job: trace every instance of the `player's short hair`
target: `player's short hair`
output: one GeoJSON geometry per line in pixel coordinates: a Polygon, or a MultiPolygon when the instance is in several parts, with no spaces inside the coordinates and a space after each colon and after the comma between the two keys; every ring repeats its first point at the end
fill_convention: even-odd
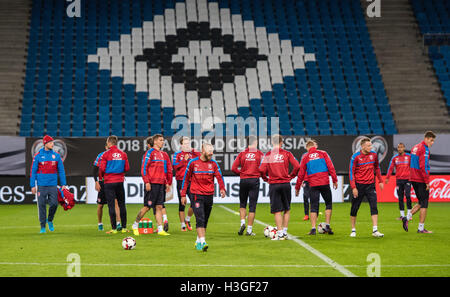
{"type": "Polygon", "coordinates": [[[253,135],[251,135],[247,137],[246,142],[247,142],[247,146],[254,144],[258,140],[257,136],[253,135]]]}
{"type": "Polygon", "coordinates": [[[152,136],[153,140],[153,141],[157,139],[158,138],[163,137],[163,138],[165,137],[161,134],[156,134],[152,136]]]}
{"type": "Polygon", "coordinates": [[[205,150],[209,147],[214,148],[214,147],[211,143],[205,142],[202,144],[202,150],[205,149],[205,150]]]}
{"type": "Polygon", "coordinates": [[[108,143],[112,145],[117,145],[118,141],[118,137],[114,135],[112,135],[107,138],[107,143],[108,143]]]}
{"type": "Polygon", "coordinates": [[[366,137],[362,139],[361,138],[360,145],[363,146],[366,142],[370,142],[371,141],[370,138],[366,137]]]}
{"type": "Polygon", "coordinates": [[[283,142],[283,137],[281,135],[277,134],[276,134],[272,136],[272,144],[277,145],[282,144],[283,142]]]}
{"type": "Polygon", "coordinates": [[[189,140],[189,137],[185,136],[181,136],[179,139],[179,143],[182,145],[185,139],[188,140],[189,140]]]}
{"type": "Polygon", "coordinates": [[[401,142],[400,143],[399,142],[397,146],[401,145],[405,147],[405,144],[401,142]]]}
{"type": "Polygon", "coordinates": [[[307,149],[313,146],[318,145],[317,141],[313,139],[311,139],[307,141],[306,146],[307,149]]]}
{"type": "Polygon", "coordinates": [[[154,137],[150,136],[146,138],[146,143],[152,147],[153,147],[154,141],[153,143],[153,138],[154,137]]]}
{"type": "Polygon", "coordinates": [[[436,134],[434,132],[430,131],[426,131],[424,135],[424,138],[431,138],[435,139],[436,138],[436,134]]]}

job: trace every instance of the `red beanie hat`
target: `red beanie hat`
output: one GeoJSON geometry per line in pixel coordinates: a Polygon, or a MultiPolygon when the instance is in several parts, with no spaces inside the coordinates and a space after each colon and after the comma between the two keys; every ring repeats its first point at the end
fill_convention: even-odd
{"type": "Polygon", "coordinates": [[[43,143],[44,145],[48,143],[49,142],[55,141],[54,140],[51,136],[47,135],[45,135],[43,139],[43,143]]]}

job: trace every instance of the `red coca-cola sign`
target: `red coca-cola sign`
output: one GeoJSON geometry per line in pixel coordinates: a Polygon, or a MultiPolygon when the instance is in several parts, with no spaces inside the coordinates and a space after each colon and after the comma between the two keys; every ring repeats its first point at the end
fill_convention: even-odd
{"type": "MultiPolygon", "coordinates": [[[[450,175],[434,175],[430,177],[430,191],[429,202],[450,202],[450,175]]],[[[383,191],[380,190],[377,183],[377,194],[379,202],[398,202],[398,198],[396,188],[396,181],[395,176],[391,176],[387,185],[385,183],[383,191]]],[[[411,197],[413,202],[417,202],[416,195],[413,188],[411,186],[411,197]]]]}

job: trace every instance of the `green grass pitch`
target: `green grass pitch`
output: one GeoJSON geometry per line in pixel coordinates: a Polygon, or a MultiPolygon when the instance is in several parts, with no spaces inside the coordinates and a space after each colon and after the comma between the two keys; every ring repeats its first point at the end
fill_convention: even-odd
{"type": "MultiPolygon", "coordinates": [[[[306,276],[345,276],[294,240],[272,241],[264,237],[262,224],[254,224],[255,237],[236,235],[239,228],[238,204],[214,204],[207,232],[208,252],[202,252],[194,250],[195,232],[181,232],[178,217],[178,205],[167,205],[171,236],[143,235],[136,237],[137,245],[134,250],[122,250],[121,239],[133,233],[110,235],[97,231],[96,205],[80,205],[68,211],[59,208],[54,221],[55,231],[40,235],[36,205],[0,206],[0,276],[66,276],[68,269],[68,254],[75,253],[80,256],[81,276],[219,276],[277,277],[306,276]]],[[[289,233],[357,276],[367,276],[368,267],[372,262],[366,259],[371,252],[379,255],[381,276],[450,276],[450,254],[448,250],[450,243],[450,204],[438,203],[430,204],[426,226],[434,234],[417,234],[418,215],[414,216],[408,233],[402,229],[401,222],[396,220],[399,215],[397,203],[379,203],[379,230],[385,234],[385,238],[373,238],[368,203],[363,203],[358,214],[357,238],[350,238],[350,204],[333,204],[332,227],[336,235],[319,234],[312,237],[306,235],[310,228],[310,222],[303,222],[303,204],[292,204],[289,233]]],[[[261,204],[257,206],[256,219],[274,226],[273,217],[269,212],[269,205],[261,204]]],[[[127,205],[129,228],[141,205],[127,205]]],[[[107,231],[109,226],[109,216],[105,205],[103,220],[107,231]]],[[[319,222],[324,221],[324,216],[319,216],[319,222]]],[[[146,217],[153,219],[153,215],[149,213],[146,217]]]]}

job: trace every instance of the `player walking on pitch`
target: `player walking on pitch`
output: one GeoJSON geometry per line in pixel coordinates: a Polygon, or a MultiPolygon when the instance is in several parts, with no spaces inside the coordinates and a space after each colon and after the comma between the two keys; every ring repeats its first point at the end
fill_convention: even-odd
{"type": "Polygon", "coordinates": [[[327,152],[317,149],[319,144],[314,140],[309,140],[306,144],[306,148],[308,151],[301,160],[299,172],[295,189],[296,196],[299,195],[300,188],[306,176],[310,186],[311,213],[311,222],[312,228],[308,235],[316,235],[316,225],[319,209],[319,204],[320,194],[323,197],[326,207],[325,213],[326,217],[326,227],[325,232],[331,235],[334,234],[330,227],[330,223],[332,211],[332,195],[330,187],[329,175],[330,177],[331,175],[334,189],[337,189],[337,178],[334,166],[327,152]]]}
{"type": "MultiPolygon", "coordinates": [[[[261,173],[259,171],[259,166],[264,155],[262,152],[257,149],[258,144],[258,140],[256,136],[249,136],[247,140],[248,147],[243,152],[239,153],[232,165],[232,171],[236,174],[240,176],[239,199],[240,197],[240,213],[241,225],[237,235],[243,235],[245,228],[245,219],[247,215],[246,212],[247,201],[249,201],[248,225],[246,235],[251,236],[256,234],[252,232],[252,227],[254,222],[257,202],[259,194],[259,190],[261,173]]],[[[267,181],[266,177],[262,178],[267,181]]]]}
{"type": "Polygon", "coordinates": [[[118,137],[113,135],[107,138],[107,146],[108,150],[101,157],[99,169],[99,178],[100,180],[104,178],[104,189],[109,211],[110,219],[112,230],[106,233],[116,234],[119,230],[123,233],[129,232],[126,228],[127,218],[127,214],[125,201],[124,178],[125,173],[130,170],[127,154],[117,148],[118,137]],[[120,212],[121,224],[122,224],[121,228],[117,228],[115,204],[116,198],[120,212]]]}
{"type": "MultiPolygon", "coordinates": [[[[97,202],[98,208],[97,206],[98,229],[99,231],[103,231],[103,225],[102,221],[103,213],[103,206],[107,203],[104,190],[104,180],[99,180],[99,165],[102,157],[104,153],[107,149],[107,146],[105,146],[105,151],[98,154],[93,164],[93,174],[95,181],[95,189],[98,193],[97,202]]],[[[115,202],[116,218],[117,224],[117,228],[121,229],[120,216],[120,212],[117,201],[116,199],[115,202]]]]}
{"type": "Polygon", "coordinates": [[[400,215],[399,219],[403,221],[403,217],[405,217],[404,206],[404,197],[406,197],[407,207],[407,218],[408,222],[412,217],[411,212],[412,207],[410,193],[411,195],[411,184],[409,180],[410,176],[410,166],[411,156],[409,153],[405,153],[405,145],[402,143],[398,143],[397,148],[398,154],[394,155],[391,160],[389,164],[388,172],[384,183],[388,184],[390,176],[392,175],[394,169],[395,169],[396,185],[396,189],[399,202],[400,215]]]}
{"type": "Polygon", "coordinates": [[[162,210],[165,199],[165,192],[171,191],[172,175],[172,167],[169,156],[166,152],[161,151],[164,144],[164,139],[162,135],[158,134],[146,139],[148,151],[143,155],[141,169],[141,175],[145,185],[144,204],[143,208],[140,210],[133,225],[133,233],[137,236],[139,235],[138,226],[139,222],[151,207],[156,211],[154,212],[157,225],[157,234],[164,236],[171,235],[163,229],[163,217],[162,210]],[[151,146],[153,142],[153,148],[151,146]]]}
{"type": "Polygon", "coordinates": [[[224,180],[219,166],[216,161],[212,158],[214,149],[212,145],[213,144],[205,143],[202,146],[202,153],[200,157],[195,158],[190,161],[185,172],[183,180],[181,194],[182,204],[186,205],[186,195],[188,186],[190,183],[191,201],[196,219],[196,223],[197,239],[194,247],[198,250],[207,251],[208,245],[206,242],[206,230],[209,218],[212,210],[214,190],[215,190],[214,179],[215,177],[219,185],[220,195],[224,199],[226,194],[224,180]]]}
{"type": "Polygon", "coordinates": [[[287,233],[290,215],[291,193],[291,187],[290,182],[298,173],[300,165],[291,152],[282,149],[283,139],[281,135],[273,135],[272,140],[273,149],[267,152],[262,161],[259,169],[262,175],[266,177],[268,176],[271,213],[274,214],[275,223],[277,228],[277,236],[272,240],[283,240],[287,239],[287,233]],[[293,165],[293,170],[289,174],[289,164],[293,165]]]}
{"type": "MultiPolygon", "coordinates": [[[[426,230],[424,226],[427,214],[430,185],[429,181],[430,177],[430,147],[435,143],[436,135],[431,131],[427,131],[424,136],[424,140],[420,143],[414,146],[411,151],[410,180],[416,194],[418,202],[411,210],[411,216],[420,211],[419,220],[418,233],[432,233],[432,231],[426,230]]],[[[405,225],[405,219],[403,219],[403,225],[405,225]]]]}
{"type": "Polygon", "coordinates": [[[378,224],[377,195],[375,185],[375,176],[378,180],[380,189],[382,190],[384,185],[382,180],[377,153],[372,150],[372,144],[370,138],[363,138],[360,143],[362,149],[351,156],[349,175],[353,197],[351,197],[351,210],[350,214],[352,231],[350,235],[352,237],[356,237],[356,217],[363,198],[366,197],[369,203],[373,227],[372,237],[382,237],[385,235],[378,231],[377,222],[378,224]]]}
{"type": "Polygon", "coordinates": [[[58,193],[57,195],[58,176],[63,189],[66,189],[66,179],[64,167],[60,154],[53,151],[54,139],[48,135],[43,137],[44,147],[34,156],[31,167],[30,182],[31,192],[37,196],[38,211],[40,224],[40,233],[46,233],[46,223],[48,223],[49,231],[54,231],[53,221],[58,205],[58,193]],[[48,219],[46,213],[47,211],[46,206],[48,198],[49,206],[48,219]]]}
{"type": "MultiPolygon", "coordinates": [[[[184,136],[180,138],[181,150],[174,153],[172,163],[175,174],[177,185],[177,192],[179,200],[179,215],[181,226],[181,231],[185,232],[186,230],[193,231],[190,222],[190,218],[192,217],[193,213],[192,205],[189,207],[187,216],[185,216],[185,206],[181,202],[181,191],[184,174],[186,170],[189,161],[197,157],[201,157],[201,153],[194,150],[191,146],[191,141],[189,137],[184,136]]],[[[187,196],[191,199],[188,184],[187,196]]]]}

